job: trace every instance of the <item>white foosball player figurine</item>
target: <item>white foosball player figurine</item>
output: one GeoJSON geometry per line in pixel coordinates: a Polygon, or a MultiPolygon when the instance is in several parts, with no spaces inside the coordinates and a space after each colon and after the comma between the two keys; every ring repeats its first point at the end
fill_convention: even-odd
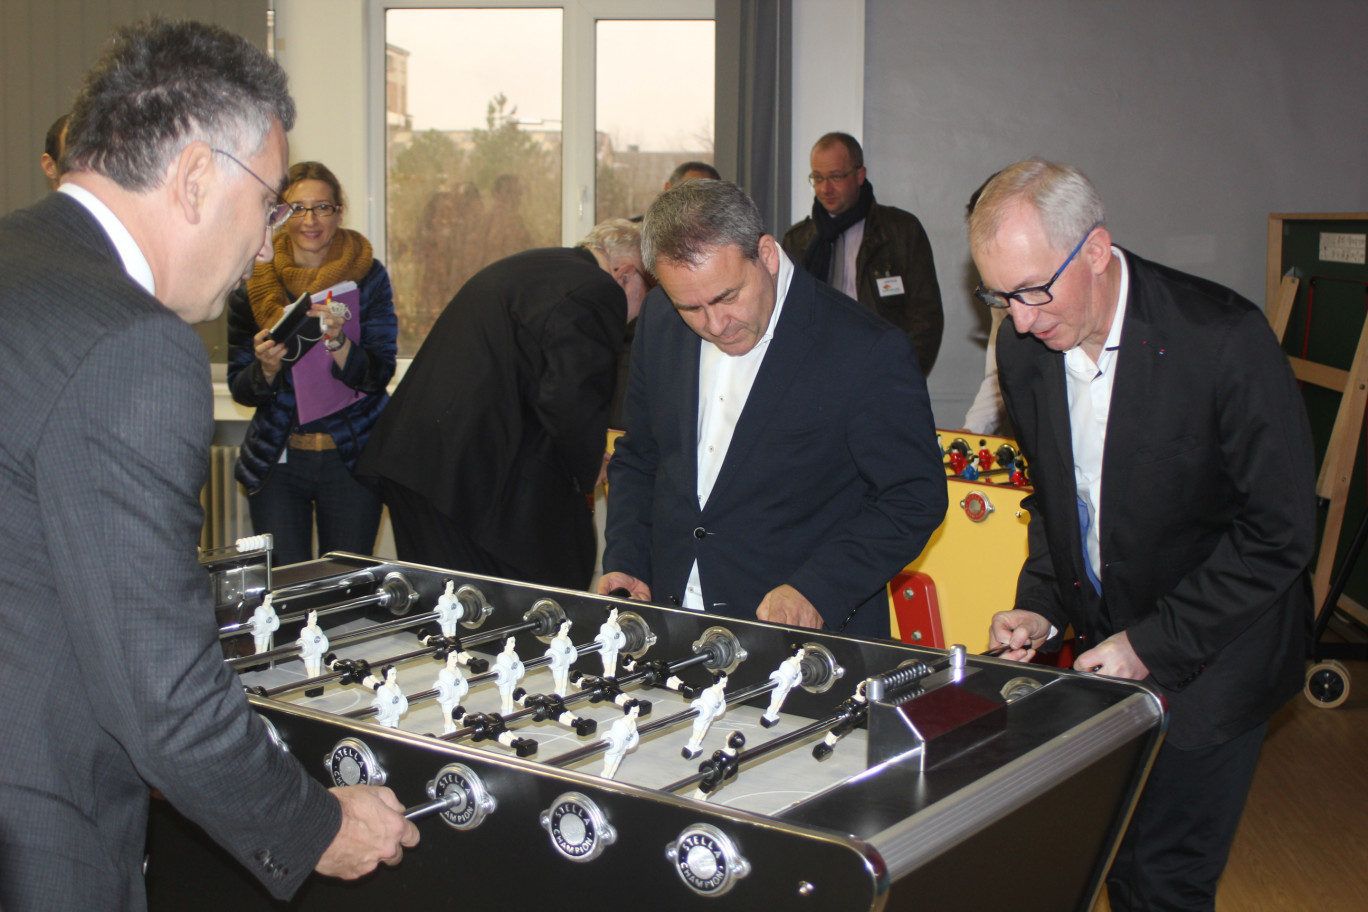
{"type": "Polygon", "coordinates": [[[504,648],[496,658],[493,670],[496,676],[496,684],[501,696],[501,712],[506,715],[516,710],[513,692],[525,674],[525,665],[516,653],[514,637],[508,636],[504,648]]]}
{"type": "Polygon", "coordinates": [[[296,643],[300,649],[301,657],[305,665],[307,677],[319,677],[322,673],[322,660],[329,647],[329,640],[317,625],[317,612],[311,610],[308,615],[306,625],[302,629],[296,643]]]}
{"type": "Polygon", "coordinates": [[[457,626],[464,613],[464,607],[455,594],[455,581],[447,580],[443,594],[438,599],[435,607],[438,623],[443,635],[449,637],[455,636],[457,632],[457,626]]]}
{"type": "Polygon", "coordinates": [[[397,729],[400,719],[407,713],[409,705],[407,697],[400,688],[397,681],[397,669],[392,665],[387,665],[381,670],[384,676],[383,680],[372,675],[366,677],[362,683],[372,688],[376,695],[371,705],[376,711],[376,721],[381,725],[397,729]]]}
{"type": "Polygon", "coordinates": [[[807,650],[799,648],[794,655],[784,660],[776,670],[769,675],[769,680],[774,681],[776,686],[772,693],[769,705],[761,720],[762,727],[771,728],[780,721],[779,712],[788,694],[801,680],[801,664],[807,650]]]}
{"type": "Polygon", "coordinates": [[[637,730],[637,720],[640,710],[640,703],[631,699],[624,707],[624,715],[616,720],[601,740],[608,745],[604,758],[604,766],[600,776],[609,779],[613,779],[625,753],[635,750],[639,743],[640,736],[637,730]]]}
{"type": "Polygon", "coordinates": [[[683,758],[691,760],[696,759],[702,752],[702,742],[711,724],[725,713],[726,707],[725,691],[729,676],[724,674],[718,678],[716,682],[701,693],[698,698],[692,701],[691,707],[699,713],[694,722],[690,740],[681,751],[683,758]]]}
{"type": "Polygon", "coordinates": [[[272,648],[273,633],[280,628],[280,622],[272,605],[272,595],[267,593],[260,604],[256,607],[250,622],[254,641],[255,653],[259,654],[272,648]]]}
{"type": "Polygon", "coordinates": [[[445,667],[440,670],[434,686],[438,692],[437,698],[443,713],[444,723],[444,733],[451,733],[457,729],[454,713],[460,706],[469,690],[469,684],[461,670],[459,653],[453,652],[448,654],[445,667]]]}
{"type": "Polygon", "coordinates": [[[595,642],[601,644],[600,654],[602,659],[605,677],[615,677],[619,651],[626,642],[626,635],[622,630],[618,621],[618,608],[611,608],[606,621],[601,625],[599,633],[595,637],[595,642]]]}
{"type": "Polygon", "coordinates": [[[572,624],[569,619],[560,624],[557,635],[552,639],[544,655],[549,659],[549,666],[554,682],[554,693],[563,697],[569,693],[569,683],[570,667],[578,655],[577,650],[567,634],[572,624]]]}

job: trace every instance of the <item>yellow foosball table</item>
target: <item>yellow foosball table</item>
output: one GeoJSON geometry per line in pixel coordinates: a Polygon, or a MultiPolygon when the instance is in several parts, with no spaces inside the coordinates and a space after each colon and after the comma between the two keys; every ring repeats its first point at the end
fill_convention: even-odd
{"type": "Polygon", "coordinates": [[[888,589],[893,637],[907,643],[942,648],[959,643],[976,653],[988,648],[989,623],[994,612],[1012,607],[1018,575],[1026,556],[1028,516],[1020,504],[1031,492],[1029,476],[1015,442],[1003,437],[971,435],[961,431],[938,431],[945,462],[949,500],[945,521],[931,537],[921,555],[890,582],[888,589]]]}

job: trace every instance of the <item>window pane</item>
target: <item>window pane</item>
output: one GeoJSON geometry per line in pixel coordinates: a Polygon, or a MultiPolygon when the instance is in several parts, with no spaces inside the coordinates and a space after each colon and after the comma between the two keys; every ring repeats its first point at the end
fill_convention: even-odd
{"type": "Polygon", "coordinates": [[[401,357],[412,355],[443,308],[464,282],[484,265],[523,249],[560,244],[561,175],[562,17],[561,9],[393,9],[386,12],[387,74],[387,161],[386,204],[387,264],[394,287],[401,357]]]}
{"type": "Polygon", "coordinates": [[[603,20],[597,23],[596,56],[597,222],[610,217],[629,217],[642,215],[677,165],[693,160],[714,163],[714,22],[709,20],[687,21],[649,21],[603,20]]]}

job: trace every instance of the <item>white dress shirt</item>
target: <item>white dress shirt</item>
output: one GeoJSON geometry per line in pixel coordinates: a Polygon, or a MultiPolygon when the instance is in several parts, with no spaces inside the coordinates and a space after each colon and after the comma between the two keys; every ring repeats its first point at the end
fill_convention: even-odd
{"type": "Polygon", "coordinates": [[[150,265],[131,234],[113,212],[95,195],[83,187],[68,182],[62,184],[57,191],[69,196],[86,208],[109,236],[129,276],[150,294],[155,296],[155,282],[150,265]]]}
{"type": "Polygon", "coordinates": [[[1085,545],[1086,556],[1094,575],[1101,581],[1100,534],[1102,491],[1102,466],[1117,357],[1128,299],[1128,269],[1122,252],[1113,245],[1112,253],[1122,264],[1117,304],[1107,339],[1096,363],[1078,346],[1067,351],[1064,356],[1077,495],[1088,508],[1089,524],[1085,545]]]}
{"type": "MultiPolygon", "coordinates": [[[[779,320],[794,271],[793,265],[782,249],[777,249],[779,260],[775,305],[765,331],[754,347],[745,354],[732,356],[705,340],[700,347],[697,467],[697,493],[700,509],[705,506],[724,462],[733,432],[740,417],[779,320]]],[[[685,590],[684,607],[700,611],[705,610],[697,562],[695,561],[685,590]]]]}

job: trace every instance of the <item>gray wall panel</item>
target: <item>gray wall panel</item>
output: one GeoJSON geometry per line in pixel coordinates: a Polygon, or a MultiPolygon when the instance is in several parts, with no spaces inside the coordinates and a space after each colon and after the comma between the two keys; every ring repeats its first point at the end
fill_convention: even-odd
{"type": "Polygon", "coordinates": [[[93,0],[5,0],[0,3],[0,165],[0,213],[29,204],[48,190],[38,163],[47,126],[63,111],[69,108],[83,74],[104,49],[112,29],[119,24],[154,13],[180,18],[194,18],[219,23],[266,47],[267,0],[93,0]]]}
{"type": "Polygon", "coordinates": [[[945,341],[930,382],[939,425],[956,427],[980,381],[987,316],[968,294],[976,280],[964,237],[963,212],[968,195],[989,173],[1032,153],[1073,163],[1091,175],[1106,203],[1115,239],[1142,255],[1220,281],[1262,305],[1267,213],[1275,211],[1368,211],[1368,69],[1362,66],[1362,36],[1368,33],[1368,5],[1359,0],[1283,3],[1256,0],[1126,3],[1038,0],[1029,4],[987,0],[866,0],[865,146],[869,173],[881,200],[911,210],[924,221],[933,242],[946,309],[945,341]]]}

